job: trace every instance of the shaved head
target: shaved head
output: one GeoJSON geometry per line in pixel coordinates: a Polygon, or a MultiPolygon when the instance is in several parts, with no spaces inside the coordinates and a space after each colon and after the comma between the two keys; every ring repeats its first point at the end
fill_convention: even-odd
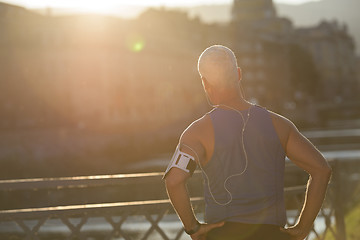
{"type": "Polygon", "coordinates": [[[213,45],[203,51],[199,58],[198,63],[198,71],[202,78],[204,78],[212,85],[219,88],[228,88],[232,86],[238,82],[239,78],[238,71],[238,67],[236,57],[232,50],[224,46],[220,45],[213,45]]]}

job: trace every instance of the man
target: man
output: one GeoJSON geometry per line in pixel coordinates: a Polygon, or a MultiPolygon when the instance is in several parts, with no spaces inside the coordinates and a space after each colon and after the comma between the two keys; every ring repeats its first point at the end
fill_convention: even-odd
{"type": "Polygon", "coordinates": [[[183,133],[180,138],[179,144],[164,176],[168,194],[173,206],[182,222],[185,230],[193,240],[213,239],[230,240],[240,240],[283,239],[302,240],[308,235],[324,199],[331,170],[323,156],[297,129],[291,121],[277,114],[252,104],[245,100],[241,90],[241,81],[242,75],[235,56],[229,48],[219,45],[215,45],[206,49],[198,59],[198,69],[205,92],[214,109],[199,119],[193,122],[183,133]],[[284,164],[286,156],[298,166],[308,172],[310,176],[307,187],[305,202],[299,218],[295,226],[284,229],[286,221],[286,213],[284,204],[283,187],[284,164]],[[185,184],[196,166],[195,161],[202,171],[205,181],[205,219],[206,223],[200,224],[194,215],[185,184]]]}

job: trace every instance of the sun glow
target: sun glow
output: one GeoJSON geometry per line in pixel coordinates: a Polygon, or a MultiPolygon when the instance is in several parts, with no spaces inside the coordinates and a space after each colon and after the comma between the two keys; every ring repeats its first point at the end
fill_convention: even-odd
{"type": "Polygon", "coordinates": [[[105,4],[100,1],[96,1],[80,2],[82,1],[76,2],[74,0],[74,4],[71,8],[71,9],[79,12],[88,13],[100,13],[105,14],[110,13],[114,6],[111,4],[105,4]]]}
{"type": "Polygon", "coordinates": [[[72,12],[89,13],[94,13],[107,14],[112,13],[120,10],[128,5],[129,1],[109,0],[63,0],[59,1],[47,0],[2,0],[7,3],[16,5],[23,6],[30,9],[43,9],[47,8],[54,9],[59,9],[72,12]]]}
{"type": "MultiPolygon", "coordinates": [[[[56,14],[65,14],[82,13],[86,14],[91,13],[104,15],[119,16],[129,18],[135,17],[142,12],[144,8],[149,7],[187,7],[199,5],[220,4],[232,4],[233,0],[61,0],[57,1],[51,0],[0,0],[2,2],[21,6],[29,9],[46,10],[54,10],[49,12],[56,14]]],[[[272,0],[276,3],[297,4],[314,1],[324,1],[322,0],[272,0]]],[[[44,11],[44,13],[48,13],[48,11],[44,11]]]]}
{"type": "MultiPolygon", "coordinates": [[[[232,4],[233,0],[61,0],[57,1],[51,0],[1,0],[4,2],[17,5],[22,6],[33,9],[46,8],[54,8],[69,9],[78,10],[82,12],[100,12],[102,13],[115,11],[121,7],[128,6],[138,6],[147,7],[151,6],[153,7],[166,6],[170,7],[179,6],[210,5],[211,4],[232,4]]],[[[314,1],[322,1],[320,0],[274,0],[275,3],[297,4],[314,1]]]]}

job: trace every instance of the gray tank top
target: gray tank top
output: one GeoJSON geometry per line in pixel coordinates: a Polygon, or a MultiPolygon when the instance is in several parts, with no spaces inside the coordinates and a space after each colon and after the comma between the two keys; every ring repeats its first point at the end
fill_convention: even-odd
{"type": "MultiPolygon", "coordinates": [[[[228,180],[226,185],[227,189],[231,192],[233,199],[230,203],[224,206],[216,204],[209,192],[208,183],[210,186],[211,191],[218,203],[225,203],[229,201],[230,196],[224,188],[224,182],[230,175],[241,173],[245,167],[245,158],[242,143],[241,133],[244,123],[239,113],[233,110],[217,108],[209,113],[213,125],[215,137],[214,153],[207,165],[203,168],[209,178],[209,183],[205,181],[205,218],[206,222],[211,223],[222,221],[226,221],[257,224],[271,224],[280,226],[284,226],[286,222],[286,215],[284,203],[284,177],[285,153],[271,120],[270,112],[263,108],[255,105],[250,108],[250,117],[246,126],[244,134],[244,142],[248,158],[248,165],[246,170],[242,175],[233,177],[228,180]]],[[[246,121],[248,110],[241,111],[246,121]]]]}

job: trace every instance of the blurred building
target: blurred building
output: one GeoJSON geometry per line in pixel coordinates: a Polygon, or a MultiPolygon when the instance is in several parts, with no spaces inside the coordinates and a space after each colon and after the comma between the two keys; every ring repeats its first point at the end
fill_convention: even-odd
{"type": "Polygon", "coordinates": [[[345,28],[332,23],[323,23],[316,27],[295,29],[290,20],[278,17],[272,0],[235,0],[232,11],[233,21],[230,25],[205,24],[181,11],[161,9],[148,9],[135,20],[127,20],[111,17],[91,15],[63,16],[39,15],[20,7],[0,3],[0,109],[0,128],[72,126],[82,128],[103,126],[128,129],[153,128],[179,122],[189,121],[208,109],[197,71],[197,58],[204,49],[213,44],[223,44],[231,47],[235,52],[243,72],[243,81],[248,98],[277,111],[292,110],[300,104],[308,104],[303,100],[312,94],[311,89],[316,79],[315,70],[319,73],[322,85],[326,87],[325,92],[321,94],[326,97],[349,98],[353,95],[356,71],[353,43],[345,28]],[[307,75],[304,69],[313,69],[307,75]]]}
{"type": "Polygon", "coordinates": [[[243,23],[247,25],[256,25],[260,24],[261,25],[263,21],[272,19],[276,18],[276,11],[274,6],[271,0],[234,0],[233,4],[232,13],[232,17],[233,21],[239,23],[243,23]]]}
{"type": "Polygon", "coordinates": [[[36,15],[31,12],[26,10],[25,8],[0,2],[0,15],[2,19],[0,20],[4,21],[3,20],[15,17],[32,16],[36,15]]]}
{"type": "Polygon", "coordinates": [[[307,108],[301,111],[308,111],[313,116],[316,111],[313,106],[309,109],[309,101],[316,99],[317,104],[326,103],[353,101],[356,96],[357,82],[357,71],[354,40],[349,34],[345,25],[341,26],[336,22],[322,22],[317,26],[302,28],[294,28],[290,20],[278,17],[272,0],[234,0],[232,11],[232,26],[234,34],[233,46],[239,59],[239,65],[243,68],[244,78],[248,95],[265,106],[269,103],[274,110],[281,111],[290,111],[298,107],[307,108]]]}
{"type": "Polygon", "coordinates": [[[210,26],[203,26],[198,19],[189,19],[186,13],[176,11],[158,10],[151,9],[145,12],[136,20],[125,20],[109,17],[90,15],[56,17],[48,15],[38,15],[21,8],[5,4],[0,4],[0,48],[2,52],[0,59],[1,67],[0,76],[1,102],[0,111],[1,117],[0,128],[23,127],[39,127],[74,126],[79,128],[114,127],[122,126],[127,129],[155,128],[191,118],[198,109],[203,107],[205,101],[198,76],[196,66],[197,59],[202,50],[216,33],[208,33],[210,26]]]}
{"type": "Polygon", "coordinates": [[[360,56],[357,56],[356,59],[357,68],[356,66],[357,72],[357,77],[358,87],[358,91],[360,91],[360,56]]]}
{"type": "Polygon", "coordinates": [[[290,20],[278,17],[274,6],[272,0],[234,0],[232,11],[232,26],[234,33],[233,48],[237,55],[240,67],[243,69],[244,82],[248,97],[263,105],[270,105],[276,110],[281,111],[288,101],[292,100],[292,91],[290,91],[290,67],[288,58],[288,46],[292,41],[293,26],[290,20]]]}
{"type": "Polygon", "coordinates": [[[357,69],[355,51],[355,46],[353,38],[349,34],[346,25],[339,25],[336,21],[330,22],[324,21],[316,26],[296,29],[296,39],[298,44],[311,53],[313,60],[320,75],[321,83],[323,90],[322,94],[328,97],[329,100],[340,101],[352,100],[357,94],[357,69]]]}

